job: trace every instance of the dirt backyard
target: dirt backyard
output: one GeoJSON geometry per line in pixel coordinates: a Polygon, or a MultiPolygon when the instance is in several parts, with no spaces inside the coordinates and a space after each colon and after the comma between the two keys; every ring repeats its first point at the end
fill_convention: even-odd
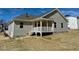
{"type": "Polygon", "coordinates": [[[41,37],[39,35],[38,37],[34,36],[28,36],[20,37],[13,39],[8,38],[10,37],[5,37],[3,33],[0,33],[0,50],[3,51],[78,51],[79,49],[79,30],[70,30],[72,31],[61,33],[56,33],[54,34],[41,37]]]}

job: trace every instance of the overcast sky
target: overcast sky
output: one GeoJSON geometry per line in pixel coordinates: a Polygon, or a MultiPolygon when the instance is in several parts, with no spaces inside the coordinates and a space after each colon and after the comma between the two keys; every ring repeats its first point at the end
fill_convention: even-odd
{"type": "MultiPolygon", "coordinates": [[[[30,8],[0,8],[0,19],[3,19],[4,21],[8,21],[21,14],[25,14],[26,13],[31,14],[35,16],[38,16],[43,14],[52,10],[54,8],[50,9],[52,8],[32,8],[34,9],[30,8]]],[[[79,8],[60,8],[60,11],[65,15],[78,16],[79,16],[79,8]]]]}

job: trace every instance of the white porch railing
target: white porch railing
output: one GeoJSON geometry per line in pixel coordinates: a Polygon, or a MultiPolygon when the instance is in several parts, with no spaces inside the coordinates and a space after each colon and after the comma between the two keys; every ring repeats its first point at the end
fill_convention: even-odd
{"type": "Polygon", "coordinates": [[[32,30],[32,32],[53,32],[53,31],[52,27],[34,27],[32,30]]]}

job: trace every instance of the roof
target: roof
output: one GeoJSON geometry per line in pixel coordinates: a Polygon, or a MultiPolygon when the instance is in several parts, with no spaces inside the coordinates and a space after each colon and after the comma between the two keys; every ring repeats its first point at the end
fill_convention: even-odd
{"type": "Polygon", "coordinates": [[[27,20],[31,20],[37,18],[37,16],[35,16],[28,14],[23,14],[21,15],[20,15],[14,18],[14,20],[17,19],[27,20]]]}
{"type": "Polygon", "coordinates": [[[20,15],[15,17],[12,21],[8,22],[8,25],[14,21],[31,21],[33,19],[38,18],[38,17],[30,15],[31,14],[22,14],[20,15]]]}
{"type": "Polygon", "coordinates": [[[46,18],[42,18],[42,17],[29,18],[29,20],[25,19],[22,18],[22,19],[19,18],[17,17],[17,18],[8,23],[8,25],[11,24],[13,21],[17,21],[20,22],[21,21],[21,22],[27,22],[28,21],[28,22],[35,22],[35,21],[52,21],[52,22],[55,22],[53,20],[47,19],[46,18]],[[22,20],[23,19],[23,20],[22,20]]]}

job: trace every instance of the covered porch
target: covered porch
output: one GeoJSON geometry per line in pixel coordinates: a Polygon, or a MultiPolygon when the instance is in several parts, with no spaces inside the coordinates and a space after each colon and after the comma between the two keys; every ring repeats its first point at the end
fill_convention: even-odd
{"type": "Polygon", "coordinates": [[[45,18],[40,18],[36,20],[33,22],[33,27],[32,32],[36,34],[36,36],[38,32],[40,35],[41,37],[43,33],[53,33],[53,21],[45,18]]]}

